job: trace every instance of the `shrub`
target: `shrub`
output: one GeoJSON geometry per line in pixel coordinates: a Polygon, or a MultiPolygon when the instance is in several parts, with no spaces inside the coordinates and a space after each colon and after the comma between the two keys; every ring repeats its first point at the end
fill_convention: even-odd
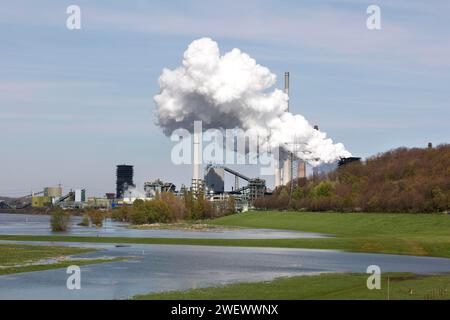
{"type": "Polygon", "coordinates": [[[184,200],[177,197],[172,193],[170,192],[164,192],[159,194],[159,199],[165,202],[170,207],[171,215],[170,213],[171,219],[172,220],[184,220],[186,216],[186,209],[185,202],[184,200]]]}
{"type": "Polygon", "coordinates": [[[165,223],[172,222],[173,220],[173,215],[172,210],[168,203],[160,199],[156,199],[152,201],[149,201],[147,204],[148,208],[148,212],[151,212],[152,214],[148,216],[149,223],[154,223],[158,222],[165,223]]]}
{"type": "Polygon", "coordinates": [[[111,216],[114,221],[127,222],[129,222],[131,218],[132,208],[125,206],[121,206],[113,209],[112,212],[111,216]]]}
{"type": "Polygon", "coordinates": [[[144,205],[144,201],[139,199],[134,202],[131,212],[130,217],[130,222],[137,225],[142,224],[146,224],[148,220],[147,217],[146,209],[144,205]]]}
{"type": "Polygon", "coordinates": [[[89,227],[90,223],[89,217],[88,215],[84,215],[82,221],[77,225],[82,226],[89,227]]]}
{"type": "Polygon", "coordinates": [[[52,231],[57,232],[64,232],[68,230],[69,229],[70,215],[65,212],[61,209],[59,209],[52,212],[50,222],[51,227],[52,231]]]}
{"type": "Polygon", "coordinates": [[[227,215],[230,215],[236,213],[236,202],[234,197],[232,196],[230,196],[227,201],[226,212],[227,215]]]}
{"type": "Polygon", "coordinates": [[[97,226],[95,227],[100,227],[103,225],[104,215],[101,211],[97,210],[91,210],[87,213],[91,221],[92,225],[97,226]]]}
{"type": "Polygon", "coordinates": [[[325,180],[326,181],[321,181],[318,185],[313,188],[310,194],[311,197],[316,198],[329,197],[333,195],[334,193],[334,186],[332,182],[325,180]]]}

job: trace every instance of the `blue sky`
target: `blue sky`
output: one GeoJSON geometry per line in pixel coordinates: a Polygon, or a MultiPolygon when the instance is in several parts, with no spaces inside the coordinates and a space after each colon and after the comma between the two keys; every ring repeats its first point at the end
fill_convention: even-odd
{"type": "MultiPolygon", "coordinates": [[[[337,142],[341,142],[355,155],[365,157],[400,146],[424,146],[430,141],[436,144],[449,142],[450,96],[450,26],[448,22],[450,3],[446,1],[297,1],[117,1],[11,1],[2,3],[0,13],[0,127],[1,139],[0,168],[0,195],[18,196],[45,186],[61,183],[65,189],[85,187],[90,195],[99,195],[114,190],[116,164],[127,163],[135,165],[135,181],[139,184],[159,177],[177,184],[189,183],[192,173],[190,167],[171,165],[170,154],[172,144],[155,124],[153,97],[159,90],[157,81],[162,69],[177,67],[188,44],[195,39],[207,36],[218,42],[223,53],[237,46],[279,76],[277,86],[281,88],[284,70],[291,73],[291,111],[302,114],[337,142]],[[370,3],[381,6],[382,30],[369,32],[366,27],[366,8],[370,3]],[[80,5],[82,14],[82,30],[71,31],[66,28],[66,8],[71,4],[80,5]]],[[[258,171],[253,167],[242,167],[242,171],[253,174],[258,171]]],[[[273,177],[266,177],[271,185],[273,177]]]]}

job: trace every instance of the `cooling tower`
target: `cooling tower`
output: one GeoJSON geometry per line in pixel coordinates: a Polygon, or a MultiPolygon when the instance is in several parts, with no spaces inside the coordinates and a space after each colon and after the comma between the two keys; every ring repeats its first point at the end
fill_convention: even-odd
{"type": "Polygon", "coordinates": [[[306,164],[305,162],[300,160],[298,163],[297,173],[297,177],[300,178],[306,178],[306,164]]]}

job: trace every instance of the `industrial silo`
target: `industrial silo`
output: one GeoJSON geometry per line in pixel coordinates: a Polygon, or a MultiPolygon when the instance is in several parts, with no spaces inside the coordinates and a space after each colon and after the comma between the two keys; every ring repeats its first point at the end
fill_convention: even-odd
{"type": "Polygon", "coordinates": [[[44,196],[54,198],[60,198],[62,195],[62,190],[61,186],[57,186],[55,187],[48,187],[44,188],[44,196]]]}

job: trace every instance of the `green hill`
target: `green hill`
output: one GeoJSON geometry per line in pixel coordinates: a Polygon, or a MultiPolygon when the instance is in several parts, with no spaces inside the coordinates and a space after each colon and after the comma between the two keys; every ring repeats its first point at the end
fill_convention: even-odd
{"type": "Polygon", "coordinates": [[[291,190],[291,185],[277,189],[272,196],[259,199],[255,202],[255,206],[260,209],[288,209],[314,211],[352,211],[375,212],[447,212],[450,208],[450,145],[444,144],[436,147],[423,149],[417,148],[400,148],[376,155],[362,162],[353,162],[338,168],[334,171],[326,175],[307,179],[300,179],[293,181],[291,190]]]}

